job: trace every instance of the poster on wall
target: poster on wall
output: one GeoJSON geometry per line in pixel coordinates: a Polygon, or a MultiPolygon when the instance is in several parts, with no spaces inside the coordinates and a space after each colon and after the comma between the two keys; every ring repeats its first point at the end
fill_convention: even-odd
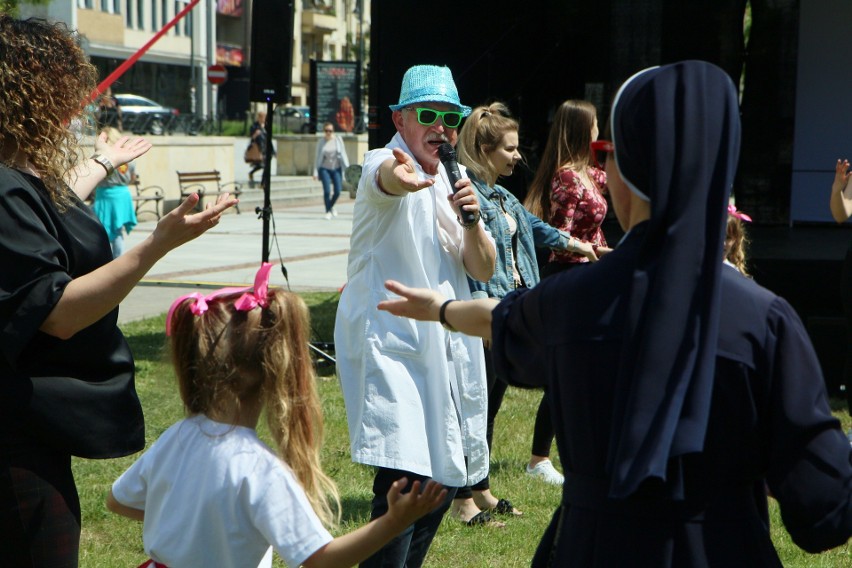
{"type": "Polygon", "coordinates": [[[321,61],[311,60],[311,90],[313,94],[312,109],[313,114],[316,118],[316,129],[329,122],[335,125],[335,130],[341,132],[359,132],[358,124],[363,124],[360,91],[361,77],[360,68],[357,62],[335,61],[321,61]]]}
{"type": "Polygon", "coordinates": [[[239,17],[243,15],[243,0],[217,0],[216,5],[217,6],[216,11],[218,14],[235,17],[239,17]]]}
{"type": "Polygon", "coordinates": [[[244,63],[243,50],[241,46],[231,45],[230,44],[218,43],[216,49],[216,61],[218,64],[238,67],[242,67],[244,63]]]}

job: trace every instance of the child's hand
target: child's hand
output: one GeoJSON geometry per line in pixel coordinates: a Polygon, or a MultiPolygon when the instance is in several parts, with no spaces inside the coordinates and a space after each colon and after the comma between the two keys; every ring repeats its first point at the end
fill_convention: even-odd
{"type": "Polygon", "coordinates": [[[388,510],[386,514],[394,519],[394,523],[399,523],[395,526],[404,527],[410,525],[418,519],[438,507],[446,498],[447,490],[440,484],[430,479],[421,490],[421,481],[413,482],[411,489],[407,494],[400,493],[408,483],[407,478],[403,477],[393,483],[387,494],[388,510]]]}

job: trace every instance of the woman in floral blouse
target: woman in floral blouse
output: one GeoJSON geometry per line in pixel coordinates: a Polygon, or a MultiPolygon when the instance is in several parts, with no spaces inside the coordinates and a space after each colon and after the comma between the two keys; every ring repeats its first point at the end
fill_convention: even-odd
{"type": "Polygon", "coordinates": [[[542,269],[542,278],[582,263],[596,261],[603,254],[610,251],[600,226],[607,213],[606,190],[606,173],[601,169],[592,165],[592,144],[598,137],[598,127],[595,108],[590,102],[579,100],[568,100],[561,104],[556,112],[541,162],[527,195],[525,206],[534,214],[572,237],[566,251],[552,251],[547,263],[542,269]]]}

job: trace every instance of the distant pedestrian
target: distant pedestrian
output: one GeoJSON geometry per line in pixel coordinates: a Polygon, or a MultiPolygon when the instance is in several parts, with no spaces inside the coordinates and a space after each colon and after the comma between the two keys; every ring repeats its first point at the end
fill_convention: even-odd
{"type": "Polygon", "coordinates": [[[324,136],[318,140],[315,153],[314,170],[314,181],[319,178],[322,182],[324,195],[325,209],[325,219],[330,219],[338,215],[334,206],[340,195],[342,187],[342,179],[343,171],[350,166],[344,143],[341,137],[334,133],[334,125],[329,122],[324,124],[323,130],[324,136]]]}
{"type": "Polygon", "coordinates": [[[266,150],[267,140],[267,132],[265,127],[266,115],[265,111],[259,111],[256,115],[256,120],[251,126],[249,132],[250,137],[249,146],[246,152],[246,162],[250,164],[249,177],[249,188],[255,188],[254,174],[265,167],[266,150]],[[252,146],[257,146],[253,150],[252,146]]]}
{"type": "Polygon", "coordinates": [[[107,87],[99,99],[98,106],[98,124],[100,129],[111,128],[115,128],[120,131],[123,130],[122,114],[119,102],[117,98],[112,93],[111,87],[107,87]]]}

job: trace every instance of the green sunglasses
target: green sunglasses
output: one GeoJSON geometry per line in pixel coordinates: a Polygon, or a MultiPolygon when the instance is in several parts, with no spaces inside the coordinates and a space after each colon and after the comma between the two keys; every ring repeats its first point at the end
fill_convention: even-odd
{"type": "Polygon", "coordinates": [[[439,111],[427,108],[418,107],[414,109],[417,114],[417,119],[420,124],[426,126],[432,126],[440,117],[445,127],[451,128],[455,128],[459,126],[463,117],[463,113],[458,111],[439,111]]]}

